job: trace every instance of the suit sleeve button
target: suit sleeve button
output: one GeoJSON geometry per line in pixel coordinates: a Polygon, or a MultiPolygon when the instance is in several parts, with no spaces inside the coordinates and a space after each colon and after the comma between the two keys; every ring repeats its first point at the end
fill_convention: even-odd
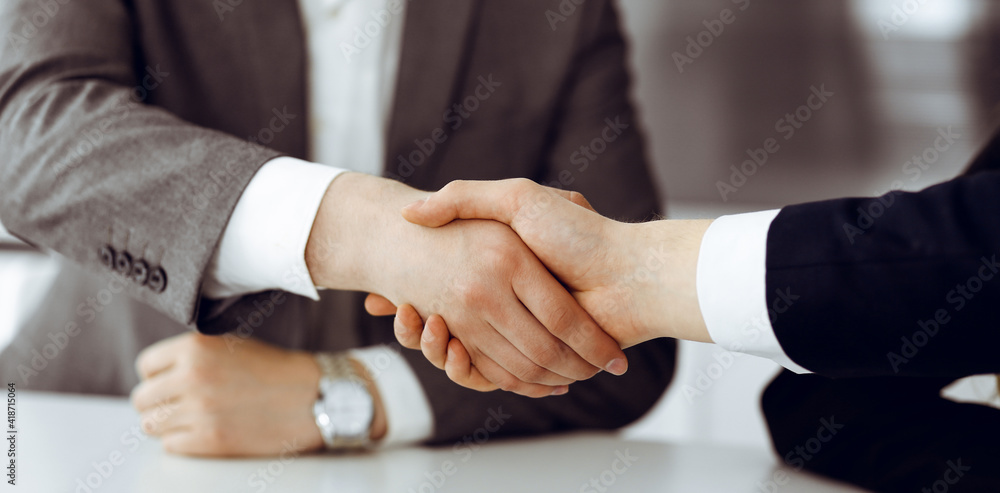
{"type": "Polygon", "coordinates": [[[99,253],[101,265],[109,269],[114,269],[116,260],[116,252],[110,245],[106,245],[100,248],[99,253]]]}
{"type": "Polygon", "coordinates": [[[149,280],[150,274],[150,270],[146,261],[140,259],[133,263],[131,271],[129,273],[129,278],[136,284],[141,286],[146,285],[149,280]]]}
{"type": "Polygon", "coordinates": [[[115,263],[115,270],[119,275],[126,276],[128,275],[132,268],[133,263],[132,258],[130,254],[126,252],[121,252],[116,256],[115,263]]]}
{"type": "Polygon", "coordinates": [[[165,289],[167,285],[167,276],[165,271],[160,266],[149,273],[148,287],[153,291],[157,293],[162,293],[165,289]]]}

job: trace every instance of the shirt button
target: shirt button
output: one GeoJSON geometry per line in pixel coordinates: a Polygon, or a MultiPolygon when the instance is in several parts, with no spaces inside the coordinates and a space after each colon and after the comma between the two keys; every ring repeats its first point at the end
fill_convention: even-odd
{"type": "Polygon", "coordinates": [[[147,284],[150,276],[149,267],[146,261],[140,259],[134,263],[129,274],[130,279],[136,284],[142,286],[147,284]]]}
{"type": "Polygon", "coordinates": [[[148,282],[148,287],[153,291],[157,293],[161,293],[165,290],[167,283],[167,277],[165,272],[160,266],[150,272],[148,282]]]}
{"type": "Polygon", "coordinates": [[[100,260],[101,264],[106,268],[110,269],[114,269],[115,265],[115,260],[116,254],[114,249],[108,245],[104,245],[99,251],[100,260]]]}

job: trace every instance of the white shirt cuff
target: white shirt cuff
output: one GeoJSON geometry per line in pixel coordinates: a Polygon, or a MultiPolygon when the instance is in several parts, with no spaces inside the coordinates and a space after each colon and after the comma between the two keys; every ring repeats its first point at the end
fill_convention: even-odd
{"type": "Polygon", "coordinates": [[[767,358],[796,373],[812,373],[791,360],[781,347],[772,327],[767,305],[766,286],[766,253],[768,229],[780,210],[758,212],[720,217],[713,222],[704,235],[699,253],[696,282],[700,308],[710,336],[715,343],[728,350],[767,358]]]}
{"type": "Polygon", "coordinates": [[[264,164],[251,180],[241,196],[231,217],[208,270],[202,293],[206,297],[220,299],[273,289],[277,289],[318,300],[318,294],[305,263],[305,248],[321,202],[331,182],[345,170],[288,157],[278,157],[264,164]]]}
{"type": "Polygon", "coordinates": [[[388,346],[383,345],[367,348],[350,350],[349,354],[364,365],[374,381],[382,400],[387,422],[387,432],[379,446],[403,445],[422,442],[430,438],[433,432],[433,417],[430,404],[426,397],[420,383],[409,364],[401,354],[388,346]]]}

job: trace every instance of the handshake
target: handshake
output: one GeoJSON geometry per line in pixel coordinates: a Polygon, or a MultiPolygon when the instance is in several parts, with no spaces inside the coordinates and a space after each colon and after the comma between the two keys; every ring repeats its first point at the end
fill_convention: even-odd
{"type": "Polygon", "coordinates": [[[660,336],[710,342],[699,307],[696,286],[696,268],[701,239],[711,221],[659,221],[629,225],[599,216],[581,194],[545,187],[525,179],[484,182],[455,181],[431,195],[391,181],[352,174],[336,180],[328,193],[371,186],[365,203],[344,204],[331,208],[321,207],[306,250],[306,262],[316,285],[371,292],[365,304],[371,315],[395,315],[395,335],[404,347],[422,350],[427,359],[460,385],[482,391],[501,389],[533,397],[565,394],[570,383],[592,377],[601,369],[620,376],[629,367],[623,349],[660,336]],[[395,206],[396,214],[379,215],[369,209],[395,206]],[[374,242],[348,236],[348,231],[382,239],[374,242]]]}

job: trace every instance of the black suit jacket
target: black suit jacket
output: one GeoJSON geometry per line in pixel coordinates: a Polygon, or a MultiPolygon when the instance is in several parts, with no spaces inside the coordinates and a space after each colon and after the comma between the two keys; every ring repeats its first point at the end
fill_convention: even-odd
{"type": "Polygon", "coordinates": [[[771,304],[775,289],[787,288],[800,298],[773,320],[780,343],[792,359],[820,375],[796,375],[786,370],[773,381],[763,395],[762,405],[777,453],[788,464],[880,491],[1000,492],[1000,410],[982,405],[953,402],[941,397],[941,390],[956,378],[975,374],[1000,372],[1000,309],[1000,279],[990,266],[1000,247],[1000,140],[998,135],[987,145],[964,176],[916,194],[898,194],[893,198],[837,200],[787,208],[778,216],[769,235],[767,285],[771,304]],[[890,203],[851,245],[844,224],[857,227],[858,207],[865,211],[880,201],[890,203]],[[817,434],[823,420],[836,422],[839,432],[825,440],[817,434]]]}
{"type": "MultiPolygon", "coordinates": [[[[99,277],[70,269],[63,274],[41,312],[3,355],[0,371],[16,382],[49,333],[75,322],[82,332],[25,387],[125,393],[135,382],[132,360],[144,344],[191,327],[215,334],[235,330],[264,306],[271,293],[247,296],[222,306],[200,297],[204,273],[244,186],[263,163],[281,154],[307,158],[306,56],[298,3],[294,0],[246,0],[220,17],[211,3],[200,0],[95,0],[67,3],[40,28],[24,27],[40,7],[33,0],[8,0],[0,17],[0,33],[20,36],[0,49],[0,217],[11,232],[31,243],[52,250],[99,277]],[[131,276],[100,309],[78,307],[110,285],[107,275],[126,255],[134,265],[141,259],[163,278],[153,284],[131,276]],[[278,114],[281,130],[267,131],[278,114]],[[119,262],[105,263],[111,250],[119,262]]],[[[407,4],[401,59],[387,141],[385,174],[420,188],[435,189],[454,179],[529,178],[582,191],[600,213],[635,220],[648,219],[660,206],[628,95],[629,77],[624,65],[626,50],[611,1],[592,1],[575,7],[575,12],[553,26],[545,13],[561,9],[557,0],[424,0],[407,4]],[[460,126],[446,112],[491,77],[502,85],[460,126]],[[580,160],[579,149],[599,137],[610,120],[629,126],[596,160],[580,160]],[[448,137],[432,151],[421,151],[440,128],[448,137]]],[[[480,428],[492,408],[513,415],[499,434],[521,434],[583,427],[614,428],[635,419],[655,403],[672,375],[674,343],[658,341],[629,350],[630,372],[620,379],[604,374],[578,385],[565,397],[535,400],[499,393],[481,394],[456,387],[417,352],[405,351],[427,393],[436,418],[435,441],[453,440],[480,428]]],[[[367,317],[356,293],[324,292],[321,304],[289,295],[252,335],[286,347],[325,350],[392,341],[391,320],[367,317]]]]}
{"type": "Polygon", "coordinates": [[[967,174],[917,193],[893,192],[882,197],[841,199],[784,207],[770,227],[767,243],[766,280],[768,305],[784,311],[772,313],[772,324],[781,346],[793,361],[816,373],[837,377],[870,376],[922,376],[959,377],[976,374],[1000,372],[1000,309],[1000,141],[995,137],[967,174]],[[781,300],[790,294],[793,300],[786,310],[781,300]]]}

